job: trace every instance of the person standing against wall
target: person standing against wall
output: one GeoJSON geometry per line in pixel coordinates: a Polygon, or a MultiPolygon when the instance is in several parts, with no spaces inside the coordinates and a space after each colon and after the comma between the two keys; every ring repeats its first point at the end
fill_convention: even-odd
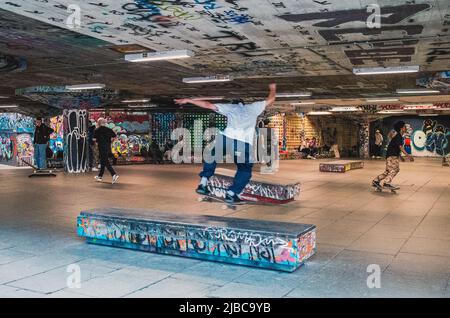
{"type": "Polygon", "coordinates": [[[98,127],[94,132],[93,141],[95,141],[98,145],[100,161],[100,170],[98,176],[95,177],[96,181],[101,182],[106,167],[111,174],[112,178],[112,184],[116,183],[119,177],[114,170],[111,165],[109,161],[109,154],[111,151],[111,140],[117,136],[114,131],[106,126],[106,120],[103,118],[99,118],[97,122],[98,127]]]}
{"type": "Polygon", "coordinates": [[[334,152],[335,158],[339,159],[340,157],[340,155],[338,141],[337,129],[335,128],[334,127],[332,138],[332,145],[331,150],[334,152]]]}
{"type": "Polygon", "coordinates": [[[47,147],[48,141],[49,143],[50,136],[54,131],[53,129],[47,126],[43,123],[43,119],[40,117],[36,119],[36,125],[34,135],[34,156],[35,164],[38,169],[46,169],[47,167],[46,153],[47,147]]]}
{"type": "Polygon", "coordinates": [[[374,154],[372,158],[377,158],[377,159],[381,158],[381,152],[382,146],[384,139],[379,129],[377,129],[375,135],[375,137],[374,154]]]}

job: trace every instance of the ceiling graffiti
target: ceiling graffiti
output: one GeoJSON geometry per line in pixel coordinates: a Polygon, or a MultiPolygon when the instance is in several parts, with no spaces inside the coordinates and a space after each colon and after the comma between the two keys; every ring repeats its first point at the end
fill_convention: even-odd
{"type": "MultiPolygon", "coordinates": [[[[439,72],[450,69],[450,2],[446,0],[366,0],[332,0],[324,1],[302,0],[13,0],[0,0],[0,50],[4,55],[19,56],[27,61],[26,71],[9,75],[7,83],[0,83],[0,91],[38,85],[54,86],[85,82],[101,82],[130,96],[150,96],[168,105],[173,97],[199,95],[236,96],[260,98],[266,94],[267,84],[275,78],[281,90],[292,91],[301,89],[310,90],[315,98],[354,98],[390,95],[397,88],[411,88],[419,86],[439,72]],[[124,51],[188,49],[196,53],[193,58],[167,62],[145,63],[127,63],[123,61],[124,51]],[[421,65],[421,74],[408,74],[377,77],[357,76],[352,74],[352,67],[395,66],[400,65],[421,65]],[[236,80],[230,83],[189,85],[181,82],[182,77],[213,75],[217,74],[231,75],[236,80]],[[381,8],[380,28],[369,28],[367,22],[371,14],[366,8],[375,3],[381,8]]],[[[447,86],[438,85],[442,80],[430,80],[444,93],[449,94],[447,86]]],[[[3,67],[0,53],[0,72],[3,67]]]]}
{"type": "Polygon", "coordinates": [[[99,89],[87,91],[77,91],[69,90],[64,86],[36,86],[16,90],[16,94],[41,103],[60,109],[89,109],[103,107],[113,102],[117,98],[118,92],[110,89],[99,89]]]}
{"type": "Polygon", "coordinates": [[[430,37],[446,37],[450,35],[450,4],[447,0],[387,1],[370,1],[362,2],[354,0],[327,1],[295,0],[266,1],[256,0],[113,0],[91,1],[55,0],[0,0],[0,8],[67,29],[71,26],[74,31],[115,44],[138,44],[153,50],[188,49],[196,52],[197,58],[179,63],[187,67],[194,67],[206,71],[233,72],[238,76],[284,74],[301,76],[326,75],[345,73],[353,66],[398,63],[421,63],[427,71],[439,69],[439,60],[450,55],[446,49],[448,42],[440,40],[419,43],[418,39],[430,37]],[[368,28],[366,23],[371,14],[366,8],[369,3],[379,4],[381,9],[381,28],[368,28]],[[79,17],[79,23],[74,22],[74,16],[79,17]]]}
{"type": "Polygon", "coordinates": [[[26,60],[20,57],[13,56],[11,55],[7,55],[0,53],[0,72],[7,72],[16,71],[16,72],[25,70],[27,66],[26,60]]]}

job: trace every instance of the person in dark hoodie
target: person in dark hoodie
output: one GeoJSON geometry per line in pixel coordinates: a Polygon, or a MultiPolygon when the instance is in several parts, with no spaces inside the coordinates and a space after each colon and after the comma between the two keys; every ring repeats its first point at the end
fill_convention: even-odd
{"type": "Polygon", "coordinates": [[[100,170],[98,176],[94,176],[96,181],[101,182],[104,174],[105,168],[109,171],[112,177],[112,184],[116,183],[119,177],[114,170],[110,164],[108,156],[111,151],[111,140],[117,136],[114,131],[106,126],[106,120],[103,118],[99,118],[97,122],[99,127],[94,131],[93,140],[97,143],[99,151],[100,165],[101,165],[100,170]]]}
{"type": "Polygon", "coordinates": [[[392,138],[387,148],[386,157],[386,168],[385,172],[376,177],[372,182],[372,186],[377,187],[383,187],[390,190],[395,190],[399,188],[391,184],[394,177],[398,174],[400,170],[399,165],[399,158],[401,153],[405,153],[403,154],[411,160],[412,156],[406,152],[403,145],[404,145],[403,135],[406,131],[406,127],[404,121],[399,121],[394,124],[395,135],[392,138]],[[383,184],[380,183],[383,181],[383,184]]]}
{"type": "Polygon", "coordinates": [[[36,125],[34,135],[34,154],[35,164],[38,169],[47,169],[47,164],[46,155],[47,147],[51,134],[55,131],[49,127],[44,124],[42,118],[36,118],[36,125]]]}

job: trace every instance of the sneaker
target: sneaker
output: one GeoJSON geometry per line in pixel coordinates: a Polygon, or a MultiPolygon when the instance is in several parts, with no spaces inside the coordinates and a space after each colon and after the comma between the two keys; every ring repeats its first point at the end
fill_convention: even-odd
{"type": "Polygon", "coordinates": [[[98,182],[102,182],[102,177],[96,176],[93,178],[98,182]]]}
{"type": "Polygon", "coordinates": [[[394,186],[390,184],[386,184],[386,182],[383,186],[383,188],[385,188],[391,190],[397,190],[400,188],[395,186],[394,186]]]}
{"type": "Polygon", "coordinates": [[[119,178],[119,175],[115,174],[112,178],[112,184],[115,184],[119,178]]]}
{"type": "Polygon", "coordinates": [[[202,195],[206,195],[210,194],[210,192],[207,186],[205,186],[201,184],[200,183],[196,190],[197,193],[202,195]]]}
{"type": "Polygon", "coordinates": [[[372,182],[372,186],[377,188],[381,188],[381,185],[379,181],[373,180],[372,182]]]}
{"type": "Polygon", "coordinates": [[[240,201],[242,201],[235,193],[232,197],[230,194],[226,193],[225,200],[225,202],[233,204],[232,203],[242,202],[240,201]]]}
{"type": "Polygon", "coordinates": [[[94,168],[93,166],[92,171],[95,172],[96,172],[100,170],[95,167],[94,168]]]}

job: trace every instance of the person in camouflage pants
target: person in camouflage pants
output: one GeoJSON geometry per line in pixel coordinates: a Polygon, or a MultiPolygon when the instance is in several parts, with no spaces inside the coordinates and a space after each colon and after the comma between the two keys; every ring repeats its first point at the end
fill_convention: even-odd
{"type": "Polygon", "coordinates": [[[386,168],[385,172],[376,177],[372,182],[373,187],[381,188],[381,183],[383,180],[383,187],[392,190],[398,189],[398,187],[392,185],[391,183],[393,179],[398,173],[400,171],[399,164],[400,154],[403,153],[409,158],[413,158],[405,150],[403,145],[404,141],[402,136],[406,131],[406,127],[404,121],[398,121],[394,126],[395,134],[389,143],[386,154],[386,168]]]}

